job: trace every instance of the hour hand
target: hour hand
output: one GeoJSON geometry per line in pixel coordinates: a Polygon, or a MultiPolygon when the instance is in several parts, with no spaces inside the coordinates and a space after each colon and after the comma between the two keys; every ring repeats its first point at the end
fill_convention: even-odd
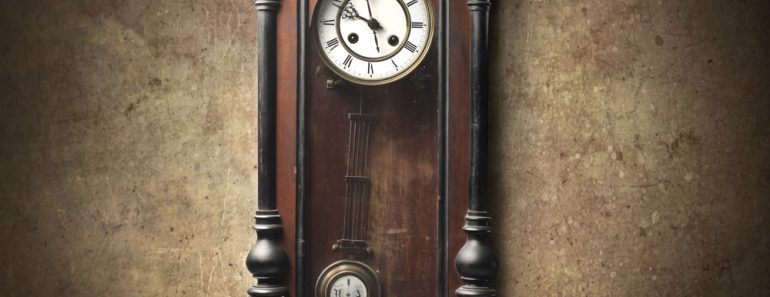
{"type": "Polygon", "coordinates": [[[369,19],[363,18],[358,12],[355,8],[352,3],[348,3],[345,7],[343,12],[342,15],[343,18],[356,19],[356,18],[369,22],[369,19]]]}
{"type": "Polygon", "coordinates": [[[373,30],[377,30],[382,29],[382,27],[377,20],[373,18],[369,19],[362,17],[355,8],[352,3],[348,3],[345,8],[342,14],[342,18],[353,19],[359,19],[367,22],[368,27],[373,30]]]}

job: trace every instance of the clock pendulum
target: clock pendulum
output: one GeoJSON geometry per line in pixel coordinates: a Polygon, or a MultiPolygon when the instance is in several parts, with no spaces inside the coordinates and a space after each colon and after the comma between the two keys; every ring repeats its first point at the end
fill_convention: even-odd
{"type": "Polygon", "coordinates": [[[359,260],[373,255],[373,250],[367,245],[368,211],[371,184],[368,174],[368,165],[369,145],[371,138],[371,130],[374,123],[374,116],[360,113],[349,113],[348,118],[350,123],[348,148],[347,173],[345,177],[346,187],[343,236],[333,245],[332,249],[343,254],[346,259],[335,262],[328,266],[321,274],[316,285],[316,297],[379,297],[380,291],[380,283],[376,273],[373,269],[359,260]]]}

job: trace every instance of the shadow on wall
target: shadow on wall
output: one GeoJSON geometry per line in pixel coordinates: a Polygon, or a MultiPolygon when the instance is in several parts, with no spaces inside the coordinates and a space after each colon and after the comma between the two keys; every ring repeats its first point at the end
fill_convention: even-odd
{"type": "Polygon", "coordinates": [[[764,2],[676,1],[672,2],[626,1],[583,1],[558,4],[550,1],[495,1],[493,10],[492,71],[490,110],[490,191],[495,221],[494,236],[502,267],[497,283],[500,296],[766,296],[770,289],[770,153],[770,70],[769,10],[764,2]]]}

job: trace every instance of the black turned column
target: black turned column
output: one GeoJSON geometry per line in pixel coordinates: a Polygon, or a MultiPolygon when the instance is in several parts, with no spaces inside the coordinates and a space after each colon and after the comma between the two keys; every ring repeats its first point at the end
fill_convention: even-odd
{"type": "Polygon", "coordinates": [[[258,166],[258,209],[255,216],[255,228],[257,235],[257,241],[248,254],[246,261],[246,266],[256,280],[256,284],[247,290],[250,297],[288,296],[289,291],[285,284],[285,278],[289,270],[289,261],[287,253],[281,245],[280,240],[283,234],[280,216],[276,206],[276,72],[277,67],[276,50],[276,17],[281,4],[281,0],[256,0],[255,4],[257,12],[258,56],[258,166]]]}
{"type": "Polygon", "coordinates": [[[491,231],[489,214],[486,201],[487,195],[486,187],[487,177],[487,110],[489,69],[488,46],[489,15],[491,4],[490,0],[468,0],[467,4],[470,15],[471,53],[470,85],[471,91],[471,159],[468,204],[468,211],[466,215],[466,224],[463,229],[467,235],[467,241],[456,257],[457,270],[465,284],[456,290],[456,295],[462,297],[468,296],[489,297],[496,296],[496,291],[488,286],[488,281],[496,274],[498,266],[497,257],[489,242],[489,236],[491,231]]]}

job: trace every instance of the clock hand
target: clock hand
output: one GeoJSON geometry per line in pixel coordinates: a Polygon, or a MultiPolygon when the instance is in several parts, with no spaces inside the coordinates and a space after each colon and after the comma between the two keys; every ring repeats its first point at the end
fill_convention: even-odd
{"type": "Polygon", "coordinates": [[[371,7],[369,1],[370,0],[366,0],[368,10],[369,14],[369,16],[371,19],[375,19],[374,18],[372,14],[371,7]]]}
{"type": "Polygon", "coordinates": [[[353,5],[353,3],[348,3],[344,11],[343,18],[350,18],[354,19],[357,18],[363,20],[367,22],[370,22],[370,20],[365,18],[361,16],[360,15],[353,5]]]}
{"type": "Polygon", "coordinates": [[[380,52],[380,48],[379,47],[377,35],[375,30],[372,30],[373,33],[376,46],[377,52],[380,52]]]}
{"type": "MultiPolygon", "coordinates": [[[[370,4],[369,0],[366,0],[368,10],[370,19],[368,22],[368,26],[373,30],[382,29],[381,25],[379,23],[374,17],[372,13],[370,4]]],[[[376,33],[375,35],[375,40],[376,38],[376,33]]],[[[378,48],[378,53],[379,51],[379,46],[378,48]]]]}
{"type": "MultiPolygon", "coordinates": [[[[355,8],[352,3],[348,3],[346,7],[345,6],[344,14],[341,16],[344,18],[359,19],[365,21],[370,28],[370,29],[375,30],[380,29],[382,28],[378,21],[375,19],[368,19],[361,16],[355,8]]],[[[370,15],[371,17],[371,12],[370,15]]]]}

